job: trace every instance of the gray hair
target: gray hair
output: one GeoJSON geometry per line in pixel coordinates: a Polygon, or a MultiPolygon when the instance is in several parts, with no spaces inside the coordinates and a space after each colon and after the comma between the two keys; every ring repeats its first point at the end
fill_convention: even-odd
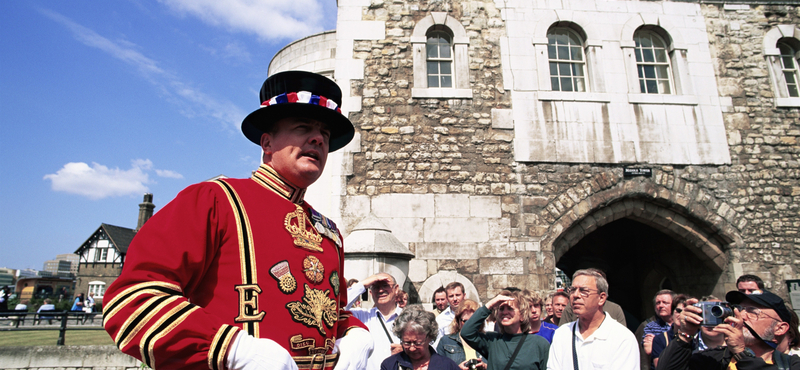
{"type": "Polygon", "coordinates": [[[422,305],[410,305],[406,307],[396,320],[393,330],[394,334],[402,340],[403,333],[409,330],[424,334],[428,340],[432,341],[437,338],[438,330],[438,325],[434,314],[425,310],[422,305]]]}
{"type": "Polygon", "coordinates": [[[575,272],[572,279],[575,280],[576,277],[581,276],[587,276],[594,277],[596,281],[596,289],[598,290],[598,294],[600,293],[604,293],[608,294],[608,283],[605,277],[599,272],[595,269],[582,269],[575,272]]]}

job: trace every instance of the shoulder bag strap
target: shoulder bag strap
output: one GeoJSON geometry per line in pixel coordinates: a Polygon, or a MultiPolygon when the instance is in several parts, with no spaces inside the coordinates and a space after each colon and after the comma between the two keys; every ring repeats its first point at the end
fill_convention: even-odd
{"type": "Polygon", "coordinates": [[[777,366],[779,370],[790,370],[791,363],[790,356],[774,349],[773,354],[773,363],[777,366]]]}
{"type": "Polygon", "coordinates": [[[575,332],[576,328],[578,325],[578,321],[575,321],[574,324],[572,332],[572,348],[573,364],[574,370],[579,370],[578,359],[575,342],[576,340],[576,336],[575,332]]]}
{"type": "Polygon", "coordinates": [[[529,334],[526,334],[522,336],[522,337],[519,341],[517,346],[515,350],[506,365],[504,369],[505,370],[509,370],[518,354],[525,340],[529,334]]]}
{"type": "Polygon", "coordinates": [[[393,344],[394,343],[392,338],[387,329],[385,325],[381,314],[379,310],[376,310],[376,315],[379,320],[384,331],[386,335],[389,340],[389,342],[393,344]]]}

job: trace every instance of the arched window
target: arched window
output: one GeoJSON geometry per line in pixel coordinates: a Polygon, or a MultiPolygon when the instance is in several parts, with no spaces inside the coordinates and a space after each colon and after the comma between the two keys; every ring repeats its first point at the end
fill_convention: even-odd
{"type": "Polygon", "coordinates": [[[669,55],[667,45],[663,38],[655,32],[645,29],[636,31],[634,35],[635,46],[634,50],[637,66],[639,84],[641,93],[654,94],[672,94],[672,87],[669,55]]]}
{"type": "Polygon", "coordinates": [[[452,65],[453,61],[452,42],[452,35],[445,31],[443,27],[435,25],[427,35],[426,50],[428,88],[453,88],[453,74],[452,65]]]}
{"type": "Polygon", "coordinates": [[[415,26],[410,39],[413,52],[413,76],[412,98],[472,98],[472,87],[470,86],[468,49],[469,41],[466,30],[457,19],[444,12],[431,12],[429,15],[419,20],[415,26]]]}
{"type": "Polygon", "coordinates": [[[567,28],[555,28],[548,31],[548,56],[550,73],[551,87],[552,91],[565,91],[586,92],[586,69],[582,41],[577,33],[567,28]]]}
{"type": "Polygon", "coordinates": [[[798,79],[797,56],[797,51],[788,43],[782,41],[777,44],[780,51],[780,55],[781,67],[787,90],[789,97],[800,97],[798,90],[798,79]]]}

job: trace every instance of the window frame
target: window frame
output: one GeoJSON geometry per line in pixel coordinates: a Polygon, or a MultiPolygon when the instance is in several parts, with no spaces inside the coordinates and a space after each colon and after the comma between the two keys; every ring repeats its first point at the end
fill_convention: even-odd
{"type": "Polygon", "coordinates": [[[452,44],[453,35],[439,25],[430,28],[427,34],[426,49],[426,66],[427,82],[428,88],[452,88],[455,84],[455,76],[453,72],[454,57],[453,42],[452,44]],[[442,45],[446,45],[446,49],[449,53],[449,57],[442,56],[442,45]],[[432,45],[437,50],[437,57],[431,57],[431,49],[432,45]],[[436,73],[432,73],[431,68],[432,62],[438,66],[436,73]],[[441,67],[445,65],[449,66],[449,73],[443,73],[441,67]],[[437,79],[437,86],[431,86],[431,77],[437,79]],[[444,79],[449,77],[449,86],[444,86],[444,79]],[[445,39],[446,43],[438,42],[442,39],[445,39]],[[430,40],[437,40],[435,43],[430,40]],[[439,37],[435,36],[442,35],[439,37]]]}
{"type": "MultiPolygon", "coordinates": [[[[796,68],[794,75],[795,83],[800,83],[800,27],[790,24],[780,24],[767,31],[763,39],[763,51],[767,64],[774,95],[774,106],[780,108],[791,108],[800,107],[800,97],[792,96],[787,81],[784,67],[783,54],[780,49],[780,45],[784,44],[790,47],[795,53],[793,60],[796,68]]],[[[798,94],[800,94],[800,86],[798,86],[798,94]]]]}
{"type": "Polygon", "coordinates": [[[588,80],[588,71],[585,47],[585,41],[578,32],[568,27],[553,27],[547,31],[548,45],[547,43],[548,53],[548,68],[550,79],[550,90],[560,92],[578,92],[576,93],[590,92],[588,80]],[[579,41],[573,47],[570,41],[566,45],[569,51],[570,59],[559,59],[558,44],[551,44],[551,35],[563,31],[571,40],[572,36],[579,41]],[[569,90],[562,90],[563,83],[562,82],[564,78],[569,79],[573,87],[577,85],[576,79],[578,79],[574,73],[576,65],[580,65],[580,80],[582,80],[582,90],[575,89],[569,90]],[[567,77],[561,75],[561,65],[570,65],[569,71],[570,75],[567,77]],[[580,49],[581,59],[577,60],[572,58],[572,50],[580,49]],[[560,83],[557,90],[554,85],[554,77],[560,83]],[[552,59],[551,47],[556,53],[556,58],[552,59]],[[553,75],[553,64],[556,63],[556,76],[553,75]]]}
{"type": "Polygon", "coordinates": [[[411,89],[412,98],[464,98],[471,99],[473,95],[472,86],[470,86],[470,78],[468,49],[470,41],[465,28],[457,19],[445,12],[431,12],[429,15],[418,21],[413,30],[410,39],[412,45],[413,61],[413,85],[411,89]],[[451,67],[453,87],[428,87],[427,57],[427,44],[429,31],[446,30],[452,37],[452,63],[451,67]]]}
{"type": "Polygon", "coordinates": [[[669,43],[664,37],[654,30],[645,28],[635,30],[633,37],[634,45],[634,57],[636,61],[637,78],[640,93],[644,94],[675,95],[675,88],[670,47],[669,43]],[[647,36],[650,41],[650,46],[645,46],[638,40],[647,36]],[[653,68],[653,77],[648,77],[646,71],[647,66],[653,68]],[[652,92],[648,87],[650,81],[654,81],[656,92],[652,92]],[[649,50],[652,55],[653,61],[646,61],[645,55],[649,50]],[[663,92],[662,83],[666,79],[666,87],[670,90],[667,92],[663,92]],[[658,54],[660,50],[665,60],[659,61],[658,54]],[[665,78],[659,75],[659,70],[664,70],[665,78]],[[661,45],[655,45],[656,39],[661,45]]]}

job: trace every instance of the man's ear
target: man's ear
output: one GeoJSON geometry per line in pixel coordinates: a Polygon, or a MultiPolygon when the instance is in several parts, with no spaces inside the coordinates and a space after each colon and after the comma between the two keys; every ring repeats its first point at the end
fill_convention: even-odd
{"type": "Polygon", "coordinates": [[[265,133],[261,135],[260,143],[261,147],[264,153],[267,154],[272,154],[271,147],[270,147],[272,139],[272,135],[269,133],[265,133]]]}
{"type": "Polygon", "coordinates": [[[776,326],[774,332],[775,335],[784,335],[788,332],[789,328],[789,324],[785,322],[779,322],[776,326]]]}
{"type": "Polygon", "coordinates": [[[599,293],[599,304],[602,305],[606,302],[607,298],[607,294],[603,292],[599,293]]]}

